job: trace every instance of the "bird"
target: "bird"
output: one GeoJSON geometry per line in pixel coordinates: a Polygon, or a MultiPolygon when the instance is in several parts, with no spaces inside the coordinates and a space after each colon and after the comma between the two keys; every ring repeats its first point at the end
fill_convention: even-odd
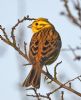
{"type": "Polygon", "coordinates": [[[37,89],[39,89],[40,88],[41,76],[43,66],[53,64],[51,63],[55,62],[59,55],[61,49],[62,43],[61,38],[59,34],[56,30],[54,26],[48,19],[40,17],[40,18],[35,19],[35,20],[27,27],[31,29],[33,34],[30,42],[29,49],[29,59],[32,64],[32,67],[27,77],[23,83],[23,87],[27,87],[32,86],[37,89]]]}

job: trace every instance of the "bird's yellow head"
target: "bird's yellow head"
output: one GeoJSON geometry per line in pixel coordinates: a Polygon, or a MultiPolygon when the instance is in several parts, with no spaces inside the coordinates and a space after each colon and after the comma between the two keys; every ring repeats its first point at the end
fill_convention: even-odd
{"type": "Polygon", "coordinates": [[[32,29],[33,33],[36,33],[45,28],[53,27],[53,26],[48,20],[48,19],[43,18],[39,18],[35,20],[35,22],[34,20],[32,24],[28,26],[28,27],[32,29]]]}

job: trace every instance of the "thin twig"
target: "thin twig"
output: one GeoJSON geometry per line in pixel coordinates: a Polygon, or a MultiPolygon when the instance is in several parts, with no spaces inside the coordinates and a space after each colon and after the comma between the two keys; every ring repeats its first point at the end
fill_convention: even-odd
{"type": "MultiPolygon", "coordinates": [[[[57,63],[54,68],[54,80],[57,80],[57,75],[56,77],[57,73],[57,66],[61,64],[63,62],[61,61],[57,63]]],[[[52,82],[52,80],[48,82],[48,84],[52,82]]],[[[48,70],[47,69],[47,73],[50,74],[48,70]]],[[[46,66],[46,68],[47,68],[47,67],[46,66]]],[[[47,79],[48,79],[48,78],[47,77],[47,79]]]]}
{"type": "Polygon", "coordinates": [[[41,95],[41,94],[36,92],[38,91],[34,88],[29,88],[25,90],[33,90],[35,94],[36,95],[31,95],[27,94],[26,96],[30,96],[35,97],[38,99],[36,100],[41,100],[40,97],[45,98],[49,100],[51,100],[51,99],[48,95],[44,96],[46,95],[41,95]]]}
{"type": "MultiPolygon", "coordinates": [[[[80,2],[77,0],[78,3],[76,4],[78,8],[78,18],[75,17],[75,16],[72,14],[71,10],[68,4],[69,0],[62,0],[64,2],[64,7],[65,7],[67,14],[65,12],[61,12],[61,15],[67,16],[74,24],[77,25],[79,28],[81,28],[81,20],[80,20],[81,19],[81,7],[80,6],[78,7],[78,3],[80,4],[80,2]],[[80,13],[80,14],[79,14],[80,13]],[[79,18],[79,19],[78,19],[79,18]]],[[[76,6],[74,5],[76,9],[76,6]]],[[[74,4],[74,3],[73,4],[74,4]]]]}
{"type": "MultiPolygon", "coordinates": [[[[81,47],[72,48],[71,46],[72,50],[75,51],[81,51],[81,47]]],[[[69,48],[65,48],[61,49],[61,51],[71,51],[71,49],[69,48]]]]}
{"type": "Polygon", "coordinates": [[[72,48],[69,44],[69,48],[62,49],[61,51],[71,51],[73,54],[75,58],[73,59],[76,60],[81,60],[81,55],[78,55],[74,52],[80,50],[81,52],[81,47],[72,48]]]}
{"type": "Polygon", "coordinates": [[[29,63],[27,64],[23,64],[23,66],[32,65],[29,63]]]}
{"type": "Polygon", "coordinates": [[[3,37],[0,35],[0,39],[4,42],[12,47],[21,55],[28,61],[30,62],[31,65],[31,62],[29,60],[28,56],[25,55],[20,49],[20,48],[15,45],[10,41],[8,41],[3,37]]]}
{"type": "Polygon", "coordinates": [[[57,78],[56,74],[57,76],[57,66],[63,62],[61,61],[55,65],[54,70],[54,80],[58,79],[57,78]]]}
{"type": "Polygon", "coordinates": [[[17,26],[21,23],[27,20],[31,21],[36,19],[34,18],[30,18],[28,14],[27,17],[23,17],[20,21],[18,18],[18,22],[12,27],[12,29],[11,33],[13,34],[17,26]]]}
{"type": "MultiPolygon", "coordinates": [[[[39,94],[39,97],[45,98],[49,100],[51,100],[51,98],[50,97],[39,94]]],[[[38,100],[42,100],[40,99],[38,99],[36,95],[31,95],[27,94],[26,96],[36,97],[38,100]]]]}
{"type": "MultiPolygon", "coordinates": [[[[51,76],[53,75],[48,74],[44,71],[42,69],[42,73],[45,75],[54,82],[59,85],[60,85],[59,89],[62,88],[64,88],[77,95],[81,97],[81,93],[80,93],[77,91],[71,88],[70,88],[67,86],[65,84],[69,83],[69,82],[74,80],[75,79],[77,78],[71,79],[73,80],[70,80],[64,84],[63,85],[59,80],[53,80],[55,79],[51,76]]],[[[47,94],[49,95],[53,93],[51,93],[51,92],[47,94]]]]}
{"type": "Polygon", "coordinates": [[[69,45],[69,47],[73,54],[75,58],[73,59],[76,60],[80,60],[81,58],[81,56],[76,54],[72,47],[69,45]]]}
{"type": "MultiPolygon", "coordinates": [[[[47,94],[50,95],[57,91],[67,84],[70,83],[75,80],[81,77],[81,75],[78,76],[72,79],[61,85],[59,87],[52,91],[47,94]]],[[[70,87],[71,89],[71,86],[70,87]]]]}
{"type": "Polygon", "coordinates": [[[25,16],[27,17],[24,17],[20,20],[18,19],[17,23],[12,27],[11,34],[12,39],[14,44],[16,45],[16,42],[14,32],[15,31],[17,26],[21,23],[22,23],[27,20],[31,21],[36,19],[34,18],[29,18],[29,15],[25,16]]]}
{"type": "Polygon", "coordinates": [[[0,29],[3,33],[5,38],[6,38],[7,41],[10,41],[7,34],[6,35],[5,28],[1,28],[3,27],[0,25],[0,29]]]}

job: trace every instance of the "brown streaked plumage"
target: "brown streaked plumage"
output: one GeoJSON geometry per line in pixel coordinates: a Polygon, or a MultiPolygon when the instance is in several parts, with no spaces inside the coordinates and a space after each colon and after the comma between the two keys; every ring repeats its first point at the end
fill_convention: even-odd
{"type": "Polygon", "coordinates": [[[28,76],[25,81],[24,80],[23,86],[27,87],[31,85],[36,88],[39,88],[40,86],[41,71],[43,66],[47,64],[52,64],[57,58],[59,54],[61,46],[61,41],[60,37],[58,33],[55,29],[53,25],[46,19],[42,18],[40,18],[36,20],[31,24],[31,27],[34,33],[33,35],[30,43],[29,54],[30,61],[32,62],[32,68],[28,76]],[[35,32],[36,29],[36,34],[35,32]],[[46,25],[48,26],[45,26],[46,25]]]}

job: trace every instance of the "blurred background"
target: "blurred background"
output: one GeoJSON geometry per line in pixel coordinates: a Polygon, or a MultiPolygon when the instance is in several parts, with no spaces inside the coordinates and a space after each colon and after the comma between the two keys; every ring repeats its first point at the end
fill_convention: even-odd
{"type": "MultiPolygon", "coordinates": [[[[10,33],[11,29],[17,21],[17,20],[22,18],[25,16],[29,15],[29,16],[34,18],[43,17],[49,19],[50,22],[54,25],[56,29],[59,33],[61,37],[62,41],[62,50],[56,62],[50,66],[48,66],[49,71],[53,76],[54,70],[53,72],[54,66],[57,62],[62,61],[62,64],[59,65],[57,70],[58,74],[57,75],[59,80],[64,83],[65,82],[81,74],[81,60],[76,59],[76,56],[81,56],[81,50],[76,50],[74,53],[73,50],[71,48],[81,47],[81,28],[78,27],[71,22],[66,16],[61,16],[63,15],[62,11],[66,12],[65,8],[64,7],[64,3],[61,1],[63,0],[0,0],[0,24],[4,27],[5,27],[8,34],[10,37],[10,33]]],[[[23,64],[27,63],[13,48],[0,41],[0,100],[36,100],[35,98],[27,97],[26,95],[27,91],[24,93],[21,87],[22,83],[26,77],[29,72],[31,68],[31,66],[24,67],[23,64]]],[[[27,49],[28,51],[28,46],[30,42],[32,34],[32,31],[26,27],[32,22],[30,21],[23,22],[25,23],[19,25],[15,32],[17,42],[20,46],[23,51],[23,47],[24,41],[27,42],[27,49]]],[[[78,96],[64,89],[60,89],[58,92],[54,93],[53,97],[52,95],[52,100],[61,100],[61,91],[64,91],[64,100],[80,100],[81,98],[78,96]]],[[[58,86],[57,85],[53,83],[48,85],[46,81],[44,83],[44,75],[42,75],[42,77],[41,88],[37,91],[40,92],[42,94],[44,94],[56,88],[58,86]]],[[[76,90],[80,92],[81,92],[81,85],[80,81],[76,80],[77,81],[72,82],[72,87],[76,90]]],[[[69,0],[69,5],[74,16],[78,15],[77,14],[73,8],[73,0],[69,0]]],[[[2,35],[2,33],[0,30],[0,34],[2,35]]],[[[75,2],[78,0],[74,0],[75,2]]]]}

